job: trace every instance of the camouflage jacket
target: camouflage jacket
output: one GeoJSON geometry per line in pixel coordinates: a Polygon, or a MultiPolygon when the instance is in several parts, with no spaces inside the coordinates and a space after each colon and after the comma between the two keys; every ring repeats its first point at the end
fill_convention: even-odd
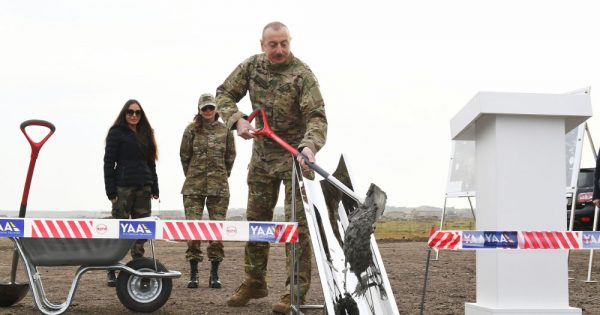
{"type": "MultiPolygon", "coordinates": [[[[235,128],[235,124],[240,117],[248,117],[239,110],[236,104],[249,92],[253,110],[260,108],[266,111],[268,121],[274,132],[291,145],[299,149],[308,147],[316,154],[326,142],[327,122],[324,105],[317,80],[308,66],[290,53],[289,61],[281,65],[272,65],[265,54],[259,54],[251,57],[241,63],[217,89],[216,100],[218,112],[223,118],[228,128],[235,128]]],[[[290,154],[274,141],[262,136],[254,138],[251,166],[257,166],[272,172],[284,172],[291,171],[291,159],[290,154]]],[[[258,117],[255,125],[258,129],[263,127],[262,119],[258,117]]]]}
{"type": "Polygon", "coordinates": [[[189,124],[185,130],[182,139],[180,149],[180,156],[183,169],[186,178],[181,193],[185,195],[223,196],[224,197],[229,196],[228,178],[232,169],[236,155],[235,143],[232,132],[227,129],[224,124],[218,121],[210,123],[203,121],[202,130],[196,130],[194,123],[189,124]]]}

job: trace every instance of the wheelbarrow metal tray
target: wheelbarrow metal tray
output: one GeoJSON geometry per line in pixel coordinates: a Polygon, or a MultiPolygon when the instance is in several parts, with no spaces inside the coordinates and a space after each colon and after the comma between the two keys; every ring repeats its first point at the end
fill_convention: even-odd
{"type": "Polygon", "coordinates": [[[15,240],[20,242],[24,253],[33,265],[38,266],[104,266],[116,264],[125,256],[135,241],[135,239],[55,239],[33,238],[20,238],[15,240]]]}

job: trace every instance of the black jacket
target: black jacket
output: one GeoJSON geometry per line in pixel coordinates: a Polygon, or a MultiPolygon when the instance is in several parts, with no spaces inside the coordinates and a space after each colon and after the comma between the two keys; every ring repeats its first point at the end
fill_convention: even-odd
{"type": "Polygon", "coordinates": [[[148,139],[145,143],[139,140],[134,132],[126,126],[120,126],[111,128],[106,139],[106,145],[104,159],[104,177],[106,194],[109,199],[114,199],[117,195],[117,186],[137,186],[150,185],[152,195],[159,195],[158,181],[155,162],[150,150],[153,143],[148,139]]]}

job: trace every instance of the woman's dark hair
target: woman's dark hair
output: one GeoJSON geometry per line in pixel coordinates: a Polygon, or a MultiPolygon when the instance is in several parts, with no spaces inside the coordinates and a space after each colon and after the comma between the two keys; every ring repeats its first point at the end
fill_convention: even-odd
{"type": "Polygon", "coordinates": [[[194,128],[197,130],[195,131],[200,131],[202,128],[202,116],[200,113],[200,112],[195,115],[193,120],[194,126],[194,128]]]}
{"type": "Polygon", "coordinates": [[[150,124],[144,111],[142,106],[138,101],[134,99],[130,99],[125,103],[110,129],[109,130],[123,126],[128,126],[126,119],[127,111],[130,105],[135,104],[139,106],[142,113],[139,122],[136,126],[136,137],[144,144],[148,145],[149,149],[149,156],[154,160],[158,160],[158,151],[153,129],[150,124]]]}
{"type": "MultiPolygon", "coordinates": [[[[195,115],[193,120],[194,126],[194,128],[198,131],[199,131],[203,128],[202,127],[203,118],[200,111],[200,109],[196,115],[195,115]]],[[[217,121],[219,118],[219,114],[215,112],[215,116],[214,120],[217,121]]]]}

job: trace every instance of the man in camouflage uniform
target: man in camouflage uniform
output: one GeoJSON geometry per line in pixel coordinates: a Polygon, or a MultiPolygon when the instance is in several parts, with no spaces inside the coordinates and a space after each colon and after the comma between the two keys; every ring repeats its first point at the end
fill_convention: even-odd
{"type": "MultiPolygon", "coordinates": [[[[217,109],[224,119],[228,128],[236,128],[239,136],[245,139],[254,139],[252,156],[247,179],[249,192],[247,211],[248,221],[270,221],[273,217],[273,211],[277,201],[281,182],[285,184],[285,207],[286,219],[290,220],[292,190],[291,186],[293,158],[280,145],[265,137],[254,138],[252,126],[246,121],[247,116],[238,110],[237,103],[249,92],[253,109],[263,109],[274,132],[291,145],[298,148],[313,163],[315,159],[315,153],[325,144],[327,123],[323,101],[316,78],[308,66],[290,52],[290,38],[288,28],[280,22],[271,22],[264,27],[261,42],[262,54],[254,55],[240,64],[217,90],[217,109]]],[[[268,295],[266,277],[269,249],[269,243],[259,242],[248,242],[245,251],[245,280],[227,302],[228,306],[243,306],[251,299],[261,298],[268,295]]],[[[300,271],[297,279],[300,287],[299,297],[302,302],[310,286],[311,256],[311,243],[300,193],[298,188],[295,206],[299,227],[299,259],[300,271]]],[[[273,307],[273,312],[284,313],[289,312],[290,296],[287,292],[273,307]]],[[[288,277],[287,286],[292,265],[290,259],[290,247],[286,246],[288,277]]],[[[262,128],[263,123],[260,116],[257,120],[257,128],[262,128]]],[[[299,163],[306,168],[304,161],[299,157],[299,163]]]]}
{"type": "MultiPolygon", "coordinates": [[[[228,178],[231,172],[236,155],[235,144],[232,132],[219,120],[215,110],[216,106],[213,95],[207,93],[201,95],[198,104],[198,112],[193,122],[188,125],[183,134],[180,149],[180,157],[184,173],[186,177],[182,190],[186,219],[201,220],[205,203],[211,220],[225,220],[229,202],[229,193],[228,178]]],[[[221,241],[210,241],[207,250],[207,256],[211,264],[211,270],[209,278],[209,288],[221,288],[218,276],[219,263],[224,259],[223,245],[221,241]]],[[[204,260],[200,240],[188,241],[186,257],[190,264],[190,280],[187,288],[198,288],[198,263],[204,260]]]]}

